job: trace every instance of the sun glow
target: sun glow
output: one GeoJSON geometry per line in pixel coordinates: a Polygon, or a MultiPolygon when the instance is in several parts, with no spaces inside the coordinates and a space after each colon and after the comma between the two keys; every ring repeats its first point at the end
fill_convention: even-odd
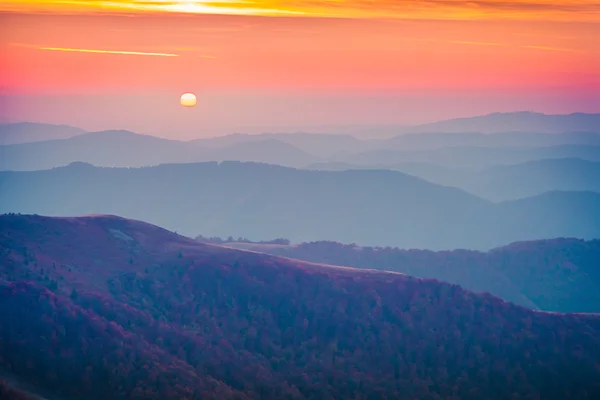
{"type": "Polygon", "coordinates": [[[181,95],[180,102],[182,106],[187,107],[191,107],[195,106],[197,101],[196,96],[192,93],[183,93],[185,94],[181,95]]]}
{"type": "Polygon", "coordinates": [[[432,1],[412,0],[395,1],[385,0],[324,0],[320,1],[306,0],[291,1],[275,0],[208,0],[204,1],[192,0],[181,1],[161,0],[114,0],[110,1],[78,0],[27,0],[23,1],[10,0],[0,3],[0,11],[63,13],[165,13],[214,14],[272,16],[298,16],[340,18],[387,18],[458,20],[486,20],[490,19],[515,20],[582,21],[600,22],[600,4],[586,0],[481,0],[472,2],[462,1],[430,0],[432,1]]]}

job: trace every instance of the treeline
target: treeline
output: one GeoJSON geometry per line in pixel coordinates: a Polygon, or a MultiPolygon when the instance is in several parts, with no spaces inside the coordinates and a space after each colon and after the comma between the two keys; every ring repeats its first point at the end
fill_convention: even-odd
{"type": "Polygon", "coordinates": [[[431,278],[455,284],[476,292],[489,292],[506,300],[531,308],[562,312],[600,312],[600,240],[584,240],[568,238],[521,242],[484,252],[465,250],[441,251],[410,250],[388,247],[371,247],[327,241],[304,243],[293,246],[252,246],[252,250],[313,262],[362,268],[393,271],[423,278],[431,278]]]}
{"type": "Polygon", "coordinates": [[[205,243],[219,244],[234,243],[245,243],[262,244],[285,245],[290,245],[290,240],[285,238],[279,238],[271,240],[263,241],[252,241],[246,238],[241,237],[235,238],[230,236],[225,239],[216,236],[212,237],[205,237],[199,234],[195,239],[200,242],[205,243]]]}

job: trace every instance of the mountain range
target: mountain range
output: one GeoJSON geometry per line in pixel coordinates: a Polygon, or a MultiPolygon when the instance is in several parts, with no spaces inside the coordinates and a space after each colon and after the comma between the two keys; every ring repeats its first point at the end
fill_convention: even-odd
{"type": "Polygon", "coordinates": [[[83,129],[78,128],[66,125],[58,125],[38,123],[22,122],[23,123],[0,124],[0,145],[5,145],[23,143],[61,139],[65,139],[77,136],[85,132],[83,129]]]}
{"type": "MultiPolygon", "coordinates": [[[[334,136],[341,134],[352,134],[362,138],[371,138],[392,137],[400,134],[429,132],[469,134],[474,133],[536,132],[541,133],[588,132],[597,132],[600,125],[600,114],[596,113],[548,114],[521,111],[515,112],[494,113],[485,115],[450,119],[441,121],[417,125],[377,126],[364,127],[346,126],[313,127],[309,128],[296,127],[283,129],[264,127],[261,131],[298,132],[306,131],[312,133],[330,134],[334,136]]],[[[17,143],[30,141],[59,139],[71,137],[84,132],[84,130],[64,125],[57,125],[23,122],[8,124],[0,124],[0,138],[9,133],[11,140],[7,141],[2,140],[2,144],[17,143]],[[31,135],[31,131],[38,131],[37,135],[31,135]]],[[[244,136],[254,135],[233,135],[228,139],[224,139],[226,143],[230,144],[244,136]]],[[[257,129],[251,129],[253,133],[257,129]]]]}
{"type": "Polygon", "coordinates": [[[0,170],[36,170],[47,169],[79,161],[101,166],[132,167],[150,166],[168,163],[183,163],[209,161],[225,161],[229,160],[262,162],[294,167],[301,167],[319,161],[318,157],[310,155],[285,142],[269,139],[254,142],[236,143],[220,148],[205,147],[201,141],[182,141],[165,139],[147,135],[142,135],[127,131],[102,131],[82,134],[72,138],[14,145],[0,146],[0,170]]]}
{"type": "Polygon", "coordinates": [[[57,395],[63,400],[80,399],[320,399],[324,398],[465,399],[594,399],[600,397],[600,317],[593,315],[537,312],[505,302],[488,294],[474,294],[457,286],[391,272],[317,264],[200,243],[146,223],[110,216],[55,218],[26,215],[0,215],[0,314],[7,323],[0,324],[0,366],[23,383],[57,395]]]}
{"type": "Polygon", "coordinates": [[[313,170],[336,171],[363,169],[379,170],[385,169],[403,172],[437,184],[459,188],[483,198],[496,202],[501,201],[514,200],[526,197],[538,195],[552,191],[587,191],[600,192],[600,163],[576,158],[555,158],[530,161],[518,164],[489,167],[483,169],[453,168],[448,168],[433,164],[423,163],[406,163],[383,165],[364,165],[330,162],[314,164],[306,168],[313,170]]]}
{"type": "Polygon", "coordinates": [[[430,164],[446,168],[483,169],[497,166],[510,165],[545,159],[575,158],[595,162],[600,162],[600,146],[576,145],[563,145],[559,146],[533,147],[464,147],[458,146],[446,147],[433,150],[395,150],[391,149],[373,150],[344,156],[331,160],[335,162],[342,162],[347,164],[371,166],[382,166],[386,168],[399,164],[413,163],[430,164]]]}
{"type": "Polygon", "coordinates": [[[509,202],[493,203],[455,188],[437,185],[400,172],[375,170],[357,170],[336,172],[300,170],[264,164],[224,162],[220,163],[176,164],[142,168],[99,168],[82,162],[45,171],[0,173],[0,212],[15,212],[62,216],[96,213],[113,214],[148,221],[191,236],[200,233],[216,236],[226,236],[232,233],[255,240],[286,237],[295,242],[330,240],[364,245],[435,249],[469,248],[474,249],[488,249],[515,241],[561,237],[565,236],[591,239],[600,237],[600,192],[552,192],[509,202]]]}
{"type": "Polygon", "coordinates": [[[503,299],[529,308],[558,312],[589,312],[600,313],[600,240],[587,241],[571,238],[560,238],[548,240],[519,242],[493,249],[487,252],[460,250],[434,252],[426,250],[404,250],[396,248],[369,247],[343,244],[334,242],[314,242],[295,245],[266,243],[226,242],[224,246],[243,249],[308,261],[328,264],[393,271],[421,278],[430,278],[452,283],[475,292],[490,293],[503,299]]]}
{"type": "Polygon", "coordinates": [[[571,131],[597,131],[600,124],[600,114],[580,113],[576,113],[556,115],[523,111],[521,112],[496,113],[480,116],[453,119],[432,123],[420,125],[411,129],[423,132],[431,131],[442,132],[476,132],[487,133],[517,131],[523,131],[547,133],[559,133],[571,131]]]}
{"type": "Polygon", "coordinates": [[[598,191],[600,154],[600,135],[595,133],[548,134],[509,133],[488,135],[480,134],[418,134],[400,136],[387,140],[361,140],[345,135],[291,134],[234,135],[217,138],[186,141],[170,140],[126,131],[106,131],[80,134],[70,138],[0,146],[0,170],[40,170],[63,166],[79,161],[106,167],[141,167],[172,163],[237,161],[258,162],[314,170],[380,169],[400,171],[443,185],[456,187],[491,201],[503,201],[538,195],[551,191],[598,191]]]}

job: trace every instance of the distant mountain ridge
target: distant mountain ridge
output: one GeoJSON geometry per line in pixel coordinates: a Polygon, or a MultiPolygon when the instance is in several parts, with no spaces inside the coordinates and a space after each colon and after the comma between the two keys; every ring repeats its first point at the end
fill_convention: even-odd
{"type": "Polygon", "coordinates": [[[84,133],[68,138],[0,146],[0,170],[38,170],[67,165],[72,162],[81,161],[100,166],[137,167],[164,164],[215,161],[245,161],[269,163],[298,168],[324,162],[385,166],[403,163],[431,163],[450,168],[478,168],[519,163],[546,158],[579,158],[591,161],[600,161],[600,133],[577,132],[562,134],[508,133],[492,135],[478,134],[451,134],[429,133],[403,135],[387,140],[360,140],[348,135],[290,134],[234,135],[217,138],[183,141],[138,134],[130,131],[117,130],[84,133]]]}
{"type": "Polygon", "coordinates": [[[63,166],[79,161],[93,164],[98,166],[131,167],[153,166],[161,164],[235,160],[236,161],[263,162],[293,167],[301,167],[320,160],[319,158],[304,152],[289,144],[272,139],[239,143],[217,148],[204,147],[201,141],[182,141],[167,139],[120,130],[122,131],[106,131],[86,133],[73,138],[15,145],[0,146],[0,170],[40,170],[63,166]]]}
{"type": "Polygon", "coordinates": [[[414,126],[407,130],[415,132],[425,132],[429,131],[450,133],[471,132],[488,133],[518,131],[549,133],[560,133],[572,131],[586,131],[597,132],[600,128],[600,113],[548,114],[523,111],[519,112],[493,113],[486,115],[472,117],[458,118],[414,126]]]}
{"type": "Polygon", "coordinates": [[[343,156],[331,161],[349,164],[368,165],[379,165],[384,166],[405,163],[422,163],[431,164],[448,168],[459,168],[478,169],[524,163],[530,161],[546,159],[577,158],[594,162],[600,162],[600,146],[576,145],[562,145],[558,146],[530,147],[505,147],[455,146],[424,150],[406,150],[384,149],[375,150],[343,156]]]}
{"type": "Polygon", "coordinates": [[[571,131],[556,133],[545,133],[525,131],[512,131],[488,133],[474,132],[445,132],[429,131],[417,133],[409,133],[398,135],[388,139],[378,140],[375,147],[402,150],[430,150],[448,147],[542,147],[570,145],[600,146],[600,127],[593,131],[571,131]]]}
{"type": "Polygon", "coordinates": [[[400,172],[371,170],[334,172],[299,170],[270,165],[233,162],[224,163],[176,164],[144,168],[98,168],[83,164],[37,172],[0,172],[0,212],[16,212],[55,215],[79,215],[93,213],[115,214],[152,222],[189,235],[195,235],[199,232],[213,236],[225,236],[232,233],[255,240],[287,237],[295,242],[329,240],[366,245],[396,246],[407,248],[447,249],[458,248],[487,249],[510,242],[566,236],[588,239],[600,237],[600,194],[591,192],[553,192],[520,200],[495,204],[455,188],[440,186],[400,172]]]}
{"type": "Polygon", "coordinates": [[[539,195],[549,191],[589,191],[600,192],[600,162],[594,162],[576,158],[553,158],[535,160],[517,164],[490,167],[480,170],[464,168],[447,168],[434,164],[411,162],[383,165],[362,165],[346,163],[318,163],[307,167],[307,169],[331,171],[339,171],[357,169],[386,169],[398,171],[422,178],[433,183],[460,188],[468,192],[492,201],[504,201],[539,195]]]}
{"type": "Polygon", "coordinates": [[[85,133],[85,130],[67,125],[59,125],[25,122],[20,123],[4,124],[0,124],[0,145],[4,145],[43,141],[70,138],[85,133]]]}

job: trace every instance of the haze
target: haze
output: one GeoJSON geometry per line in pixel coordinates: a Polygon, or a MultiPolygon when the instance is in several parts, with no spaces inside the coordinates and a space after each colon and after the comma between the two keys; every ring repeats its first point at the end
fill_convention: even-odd
{"type": "Polygon", "coordinates": [[[150,2],[76,2],[69,5],[35,2],[3,2],[0,18],[1,75],[0,119],[4,122],[32,121],[74,125],[87,130],[124,129],[176,138],[207,137],[225,133],[273,130],[323,130],[325,126],[413,124],[493,112],[528,110],[549,113],[600,112],[600,32],[597,6],[584,1],[512,3],[480,2],[476,9],[469,3],[432,2],[426,10],[411,2],[400,8],[384,2],[366,8],[360,1],[340,3],[297,3],[292,7],[280,2],[218,3],[207,10],[221,15],[198,14],[202,2],[166,3],[162,7],[150,2]],[[198,105],[192,113],[178,106],[178,96],[187,90],[198,94],[198,105]],[[301,12],[280,17],[263,17],[273,10],[301,12]],[[178,13],[184,5],[190,13],[178,13]]]}
{"type": "Polygon", "coordinates": [[[597,0],[55,0],[1,1],[0,6],[0,400],[314,400],[318,399],[477,400],[600,400],[600,4],[597,0]],[[198,100],[194,107],[179,98],[191,92],[198,100]]]}

